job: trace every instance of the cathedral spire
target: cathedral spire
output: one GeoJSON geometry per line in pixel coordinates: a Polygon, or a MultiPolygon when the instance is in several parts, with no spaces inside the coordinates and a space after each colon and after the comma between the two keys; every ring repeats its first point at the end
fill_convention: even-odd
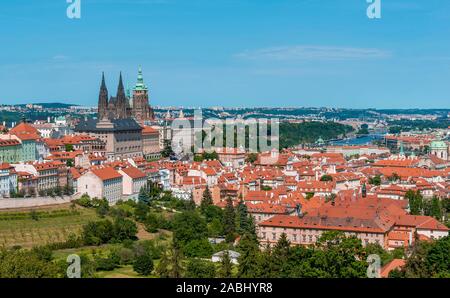
{"type": "Polygon", "coordinates": [[[107,89],[106,85],[105,80],[104,72],[102,72],[102,76],[101,89],[107,89]]]}
{"type": "Polygon", "coordinates": [[[98,118],[101,119],[105,118],[108,114],[108,91],[106,86],[104,72],[102,72],[102,78],[99,95],[98,106],[98,118]]]}
{"type": "Polygon", "coordinates": [[[123,91],[124,89],[122,77],[122,73],[120,71],[119,83],[118,87],[118,91],[123,91]]]}
{"type": "Polygon", "coordinates": [[[115,104],[116,110],[116,117],[120,119],[127,118],[127,107],[128,105],[124,87],[123,83],[122,74],[120,71],[120,74],[118,88],[116,98],[116,106],[115,104]]]}

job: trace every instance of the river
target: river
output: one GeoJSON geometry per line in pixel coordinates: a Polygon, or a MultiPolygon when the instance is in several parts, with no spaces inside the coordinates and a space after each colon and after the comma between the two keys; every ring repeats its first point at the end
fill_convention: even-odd
{"type": "Polygon", "coordinates": [[[369,135],[358,137],[354,137],[347,139],[335,141],[330,142],[330,145],[334,146],[353,145],[369,145],[375,140],[380,140],[382,139],[384,135],[382,134],[369,134],[369,135]]]}

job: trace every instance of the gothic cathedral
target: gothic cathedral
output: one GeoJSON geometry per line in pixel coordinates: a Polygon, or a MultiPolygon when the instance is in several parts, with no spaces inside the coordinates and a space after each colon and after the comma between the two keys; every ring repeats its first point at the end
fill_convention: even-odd
{"type": "Polygon", "coordinates": [[[119,83],[116,96],[108,98],[108,91],[105,82],[104,74],[102,74],[102,79],[99,96],[98,105],[98,119],[119,119],[134,118],[137,122],[142,123],[145,121],[150,121],[154,120],[154,114],[152,109],[149,104],[148,87],[144,84],[141,67],[139,69],[137,82],[133,89],[132,99],[130,93],[130,92],[125,93],[122,78],[122,74],[120,74],[119,83]]]}

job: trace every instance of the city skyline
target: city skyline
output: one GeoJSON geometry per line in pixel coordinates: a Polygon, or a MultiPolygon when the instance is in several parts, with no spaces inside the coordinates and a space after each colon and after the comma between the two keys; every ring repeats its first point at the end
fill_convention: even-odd
{"type": "Polygon", "coordinates": [[[66,17],[67,1],[41,1],[37,3],[24,0],[3,4],[0,13],[0,32],[7,46],[1,48],[0,67],[0,78],[3,87],[0,91],[0,103],[16,104],[46,102],[59,102],[90,106],[95,105],[102,71],[106,74],[106,85],[117,86],[120,70],[124,77],[124,84],[131,86],[135,83],[138,66],[142,65],[144,77],[149,88],[149,99],[152,106],[229,107],[322,107],[361,108],[447,108],[450,86],[447,82],[450,72],[450,42],[445,38],[450,31],[449,18],[443,12],[450,8],[443,0],[427,1],[426,5],[418,1],[383,1],[381,20],[371,20],[366,17],[367,1],[327,1],[319,5],[310,1],[239,1],[229,0],[184,2],[175,0],[104,1],[100,0],[82,1],[82,19],[72,20],[66,17]]]}

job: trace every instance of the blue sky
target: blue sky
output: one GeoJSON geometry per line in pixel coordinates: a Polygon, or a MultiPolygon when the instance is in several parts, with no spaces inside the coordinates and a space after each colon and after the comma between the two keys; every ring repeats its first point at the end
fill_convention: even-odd
{"type": "Polygon", "coordinates": [[[81,20],[69,20],[66,15],[67,0],[13,0],[0,3],[0,103],[50,102],[55,101],[95,106],[97,102],[101,72],[105,71],[110,94],[115,94],[119,72],[123,72],[125,81],[131,84],[135,81],[138,66],[142,65],[146,82],[150,88],[150,104],[165,106],[300,106],[363,108],[450,108],[450,0],[382,0],[382,19],[372,21],[366,17],[367,0],[81,0],[81,20]]]}

